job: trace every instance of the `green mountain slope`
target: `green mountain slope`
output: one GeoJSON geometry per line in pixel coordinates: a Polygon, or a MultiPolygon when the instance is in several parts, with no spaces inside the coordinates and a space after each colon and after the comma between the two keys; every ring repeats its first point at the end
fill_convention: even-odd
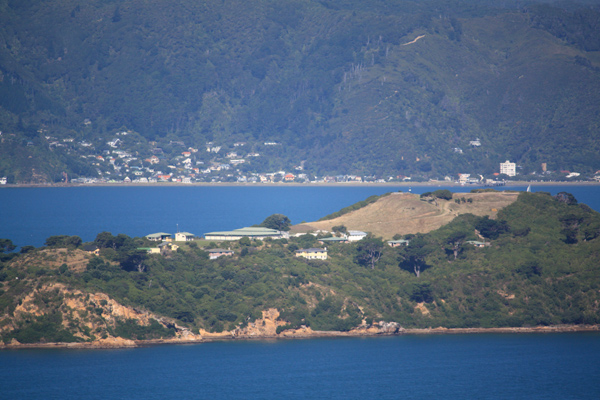
{"type": "Polygon", "coordinates": [[[328,246],[328,259],[311,261],[294,257],[294,250],[319,245],[311,234],[288,240],[222,242],[221,247],[230,246],[235,252],[235,256],[209,260],[207,253],[195,244],[183,246],[174,253],[145,255],[135,251],[136,246],[148,246],[147,241],[102,233],[95,243],[101,247],[100,257],[91,257],[75,247],[78,238],[54,237],[48,240],[49,248],[31,249],[25,254],[14,256],[5,253],[0,271],[0,333],[7,344],[14,338],[21,342],[92,340],[112,336],[135,338],[173,336],[172,327],[183,326],[193,331],[223,332],[243,328],[261,317],[261,311],[276,308],[280,311],[281,330],[308,326],[315,331],[346,331],[378,321],[394,321],[405,327],[519,327],[568,324],[599,324],[600,215],[565,193],[557,195],[522,193],[517,201],[499,211],[496,221],[464,213],[446,226],[427,234],[409,235],[410,245],[394,249],[373,237],[351,244],[332,244],[328,246]],[[468,242],[486,241],[487,246],[479,248],[468,242]],[[116,302],[131,308],[127,313],[116,302]]]}
{"type": "MultiPolygon", "coordinates": [[[[568,169],[589,172],[600,168],[598,121],[600,63],[597,25],[600,13],[596,6],[571,6],[566,9],[544,5],[498,9],[494,2],[395,1],[391,2],[290,1],[136,1],[1,1],[0,8],[0,130],[22,149],[28,144],[38,147],[43,160],[59,160],[46,166],[49,181],[63,170],[80,175],[94,175],[95,168],[73,167],[72,152],[56,157],[43,136],[98,142],[121,129],[131,129],[149,141],[164,138],[183,141],[187,146],[202,147],[209,141],[224,147],[243,140],[257,149],[265,141],[281,142],[282,148],[263,150],[266,160],[255,160],[249,170],[289,169],[304,160],[307,171],[317,174],[412,174],[426,177],[463,172],[493,173],[499,163],[509,158],[523,166],[522,172],[539,171],[542,161],[552,170],[568,169]],[[468,143],[480,137],[482,146],[471,147],[468,143]]],[[[0,143],[0,153],[9,159],[0,171],[24,181],[32,178],[30,167],[0,143]]]]}

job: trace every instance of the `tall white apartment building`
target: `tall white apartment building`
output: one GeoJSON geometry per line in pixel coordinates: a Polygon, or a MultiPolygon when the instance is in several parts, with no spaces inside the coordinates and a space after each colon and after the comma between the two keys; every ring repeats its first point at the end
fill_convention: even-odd
{"type": "Polygon", "coordinates": [[[500,163],[500,174],[505,174],[511,177],[515,176],[516,174],[516,163],[511,163],[508,159],[505,163],[500,163]]]}

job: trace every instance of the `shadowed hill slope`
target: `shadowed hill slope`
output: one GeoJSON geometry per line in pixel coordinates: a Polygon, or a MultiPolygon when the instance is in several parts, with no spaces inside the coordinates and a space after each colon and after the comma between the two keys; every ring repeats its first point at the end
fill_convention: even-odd
{"type": "Polygon", "coordinates": [[[423,0],[365,1],[257,1],[129,0],[120,1],[72,0],[59,2],[33,1],[0,1],[0,142],[0,175],[16,181],[29,182],[60,180],[62,170],[73,176],[95,176],[94,158],[80,158],[113,150],[106,143],[115,133],[127,129],[141,136],[126,150],[147,154],[152,141],[169,156],[180,153],[170,143],[181,142],[196,149],[212,141],[226,153],[235,142],[247,142],[248,151],[262,154],[246,161],[242,169],[260,172],[291,169],[303,162],[307,174],[345,174],[436,177],[463,172],[496,173],[499,162],[509,159],[524,167],[520,172],[540,171],[543,162],[553,171],[595,172],[600,166],[599,118],[596,107],[600,102],[600,44],[597,38],[600,11],[596,7],[521,6],[520,2],[423,0]],[[94,145],[74,151],[83,139],[94,145]],[[481,139],[481,146],[468,145],[476,138],[481,139]],[[282,146],[262,146],[274,140],[282,146]]]}

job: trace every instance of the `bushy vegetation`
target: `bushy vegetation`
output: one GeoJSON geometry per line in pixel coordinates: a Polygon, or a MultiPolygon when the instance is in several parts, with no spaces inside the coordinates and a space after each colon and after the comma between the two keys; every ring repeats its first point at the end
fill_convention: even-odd
{"type": "Polygon", "coordinates": [[[22,343],[62,342],[73,342],[80,341],[80,339],[76,337],[70,332],[62,326],[62,315],[59,313],[53,313],[35,317],[28,321],[21,327],[12,332],[10,336],[22,343]]]}
{"type": "Polygon", "coordinates": [[[148,326],[141,326],[134,320],[119,321],[119,322],[114,330],[114,335],[122,338],[136,340],[142,340],[162,338],[167,338],[175,336],[175,330],[172,328],[166,328],[153,318],[148,326]]]}
{"type": "MultiPolygon", "coordinates": [[[[66,273],[44,267],[40,258],[39,267],[21,267],[18,260],[40,250],[34,250],[3,263],[0,272],[4,288],[0,292],[0,306],[3,314],[11,315],[25,292],[43,282],[62,282],[68,286],[92,292],[104,292],[121,302],[178,320],[181,325],[217,332],[242,327],[260,317],[263,310],[277,307],[285,324],[279,331],[304,325],[316,330],[349,330],[365,321],[396,321],[405,327],[495,327],[599,323],[600,281],[600,215],[586,206],[541,193],[522,193],[515,203],[499,211],[497,220],[465,213],[443,227],[427,234],[408,235],[409,245],[393,249],[372,236],[354,244],[329,244],[327,261],[312,261],[294,257],[293,250],[306,245],[319,246],[314,236],[275,240],[220,243],[236,252],[234,256],[210,260],[207,253],[197,246],[183,246],[175,252],[159,255],[143,255],[143,271],[113,261],[120,259],[111,246],[105,247],[101,256],[91,258],[86,271],[66,273]],[[476,248],[470,241],[486,242],[486,247],[476,248]]],[[[58,325],[61,316],[54,315],[28,321],[11,336],[33,341],[71,338],[58,325]]],[[[169,335],[168,330],[156,324],[143,328],[124,320],[114,331],[128,338],[148,338],[169,335]]]]}

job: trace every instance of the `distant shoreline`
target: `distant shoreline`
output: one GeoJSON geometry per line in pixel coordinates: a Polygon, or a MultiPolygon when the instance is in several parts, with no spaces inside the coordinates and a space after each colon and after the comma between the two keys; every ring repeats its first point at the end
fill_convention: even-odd
{"type": "Polygon", "coordinates": [[[600,185],[600,182],[590,181],[552,181],[548,182],[510,181],[501,186],[494,186],[478,185],[474,184],[464,185],[454,182],[445,182],[393,182],[377,183],[365,182],[315,183],[298,183],[288,182],[266,183],[250,183],[228,182],[211,183],[207,182],[191,183],[170,182],[150,183],[105,183],[83,184],[60,183],[46,184],[12,184],[0,185],[0,189],[5,188],[61,188],[84,187],[192,187],[196,186],[203,187],[398,187],[461,187],[475,189],[483,189],[488,188],[501,190],[505,187],[520,186],[526,186],[531,185],[532,187],[541,186],[595,186],[600,185]]]}
{"type": "Polygon", "coordinates": [[[587,332],[591,333],[600,332],[600,325],[560,325],[556,326],[518,327],[484,328],[446,328],[442,327],[418,329],[416,328],[406,329],[393,333],[374,333],[370,334],[362,332],[315,331],[308,334],[297,334],[291,333],[287,335],[283,333],[279,335],[249,336],[228,336],[208,337],[196,340],[182,339],[166,339],[136,340],[118,339],[111,343],[98,341],[94,342],[62,343],[0,344],[0,350],[39,349],[55,348],[60,349],[101,349],[132,348],[173,344],[199,344],[219,341],[262,340],[283,340],[329,338],[369,338],[386,336],[423,335],[470,334],[516,334],[583,333],[587,332]]]}

